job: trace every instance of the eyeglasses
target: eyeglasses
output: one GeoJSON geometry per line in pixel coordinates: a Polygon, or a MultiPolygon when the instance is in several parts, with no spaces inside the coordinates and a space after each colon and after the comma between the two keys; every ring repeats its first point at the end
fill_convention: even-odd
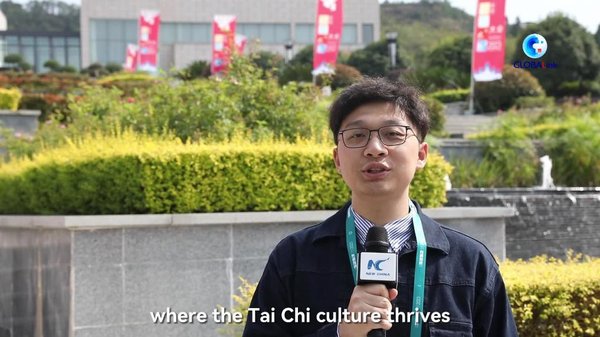
{"type": "Polygon", "coordinates": [[[379,138],[384,145],[389,146],[396,146],[405,143],[408,138],[408,132],[409,130],[416,136],[413,129],[409,126],[401,125],[389,125],[377,129],[359,128],[354,128],[343,130],[338,133],[341,134],[344,145],[349,148],[360,148],[364,147],[369,143],[372,131],[377,131],[379,138]]]}

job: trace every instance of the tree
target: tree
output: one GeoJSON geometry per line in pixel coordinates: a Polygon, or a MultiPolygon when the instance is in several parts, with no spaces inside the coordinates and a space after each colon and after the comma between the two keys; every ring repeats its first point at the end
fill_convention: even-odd
{"type": "Polygon", "coordinates": [[[295,65],[296,65],[300,64],[305,65],[309,64],[312,68],[313,60],[313,45],[311,44],[306,46],[299,51],[294,56],[290,61],[290,64],[295,65]]]}
{"type": "Polygon", "coordinates": [[[52,72],[60,72],[62,68],[60,64],[55,60],[49,60],[45,62],[43,66],[48,69],[52,72]]]}
{"type": "Polygon", "coordinates": [[[123,70],[123,66],[120,64],[112,62],[110,62],[105,65],[105,67],[106,71],[111,74],[114,73],[119,72],[123,70]]]}
{"type": "MultiPolygon", "coordinates": [[[[381,40],[370,44],[364,48],[356,51],[351,54],[348,60],[347,64],[356,68],[363,74],[369,76],[385,76],[390,70],[389,48],[386,40],[381,40]]],[[[396,56],[396,68],[404,68],[405,64],[397,51],[396,56]]]]}
{"type": "Polygon", "coordinates": [[[254,64],[266,72],[281,69],[284,63],[284,58],[279,54],[268,51],[263,50],[250,54],[250,58],[254,64]]]}
{"type": "Polygon", "coordinates": [[[599,23],[597,30],[595,34],[595,39],[599,47],[600,47],[600,25],[599,23]]]}
{"type": "Polygon", "coordinates": [[[24,60],[22,56],[19,54],[9,54],[4,57],[4,62],[8,64],[11,64],[14,69],[21,71],[27,71],[32,69],[32,66],[24,60]]]}
{"type": "Polygon", "coordinates": [[[9,1],[4,1],[0,3],[0,8],[8,19],[8,30],[18,30],[48,32],[72,32],[76,33],[80,31],[79,15],[80,11],[79,6],[55,1],[30,1],[24,6],[20,4],[9,1]]]}
{"type": "Polygon", "coordinates": [[[183,80],[192,80],[200,78],[206,78],[210,76],[210,65],[207,61],[201,60],[196,60],[180,71],[175,75],[183,80]]]}
{"type": "Polygon", "coordinates": [[[524,56],[520,45],[526,36],[533,33],[541,33],[545,38],[548,45],[547,51],[543,58],[534,61],[554,62],[558,65],[556,69],[528,69],[535,76],[548,94],[553,96],[558,94],[560,86],[563,82],[571,82],[575,81],[582,82],[595,80],[600,72],[600,50],[592,34],[586,31],[584,27],[571,19],[559,14],[550,16],[541,22],[524,28],[520,37],[517,41],[518,45],[514,56],[514,60],[527,60],[524,56]]]}

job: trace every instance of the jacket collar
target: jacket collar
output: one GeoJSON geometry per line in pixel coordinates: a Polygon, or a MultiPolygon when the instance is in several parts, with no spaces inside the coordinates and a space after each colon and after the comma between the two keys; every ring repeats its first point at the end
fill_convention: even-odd
{"type": "MultiPolygon", "coordinates": [[[[423,213],[421,207],[417,202],[413,200],[414,204],[416,205],[417,211],[421,219],[428,248],[441,251],[447,255],[450,249],[450,244],[444,232],[438,223],[423,213]]],[[[341,241],[345,247],[345,225],[347,212],[350,202],[347,202],[341,209],[318,226],[312,241],[314,243],[326,237],[339,237],[343,239],[341,241]]],[[[405,244],[405,248],[402,249],[401,254],[416,250],[416,240],[413,233],[410,239],[405,244]]]]}

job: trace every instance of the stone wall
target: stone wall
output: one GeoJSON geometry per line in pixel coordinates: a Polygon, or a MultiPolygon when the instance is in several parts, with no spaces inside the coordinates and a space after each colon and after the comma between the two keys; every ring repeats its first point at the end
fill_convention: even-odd
{"type": "MultiPolygon", "coordinates": [[[[173,312],[210,312],[220,306],[231,309],[233,305],[232,295],[236,293],[242,276],[252,282],[259,280],[270,252],[279,241],[290,233],[322,221],[331,215],[333,211],[310,211],[306,212],[264,212],[205,214],[89,216],[0,216],[0,337],[185,337],[190,336],[217,337],[224,336],[218,330],[224,326],[213,323],[210,318],[206,324],[153,324],[150,313],[166,311],[169,306],[173,312]]],[[[513,210],[502,208],[442,208],[423,210],[431,217],[451,227],[456,227],[487,244],[495,255],[504,256],[504,218],[513,214],[513,210]]]]}
{"type": "Polygon", "coordinates": [[[506,219],[506,250],[508,259],[528,258],[539,255],[544,254],[560,258],[565,258],[567,250],[571,250],[593,256],[600,256],[600,188],[559,188],[555,189],[517,188],[509,189],[457,189],[449,192],[447,206],[496,206],[513,207],[518,211],[516,215],[506,219]]]}

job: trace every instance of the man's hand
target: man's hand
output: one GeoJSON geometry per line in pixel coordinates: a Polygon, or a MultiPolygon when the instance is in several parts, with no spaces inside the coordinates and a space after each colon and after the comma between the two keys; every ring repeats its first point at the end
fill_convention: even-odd
{"type": "Polygon", "coordinates": [[[354,288],[348,307],[348,312],[353,313],[369,312],[370,313],[377,312],[381,314],[381,319],[379,323],[374,323],[370,318],[367,322],[355,323],[350,323],[340,322],[339,327],[339,337],[365,337],[370,330],[377,329],[381,329],[388,330],[393,326],[389,320],[388,313],[392,310],[391,300],[395,299],[398,294],[397,289],[387,289],[383,284],[368,284],[366,285],[359,285],[354,288]]]}

